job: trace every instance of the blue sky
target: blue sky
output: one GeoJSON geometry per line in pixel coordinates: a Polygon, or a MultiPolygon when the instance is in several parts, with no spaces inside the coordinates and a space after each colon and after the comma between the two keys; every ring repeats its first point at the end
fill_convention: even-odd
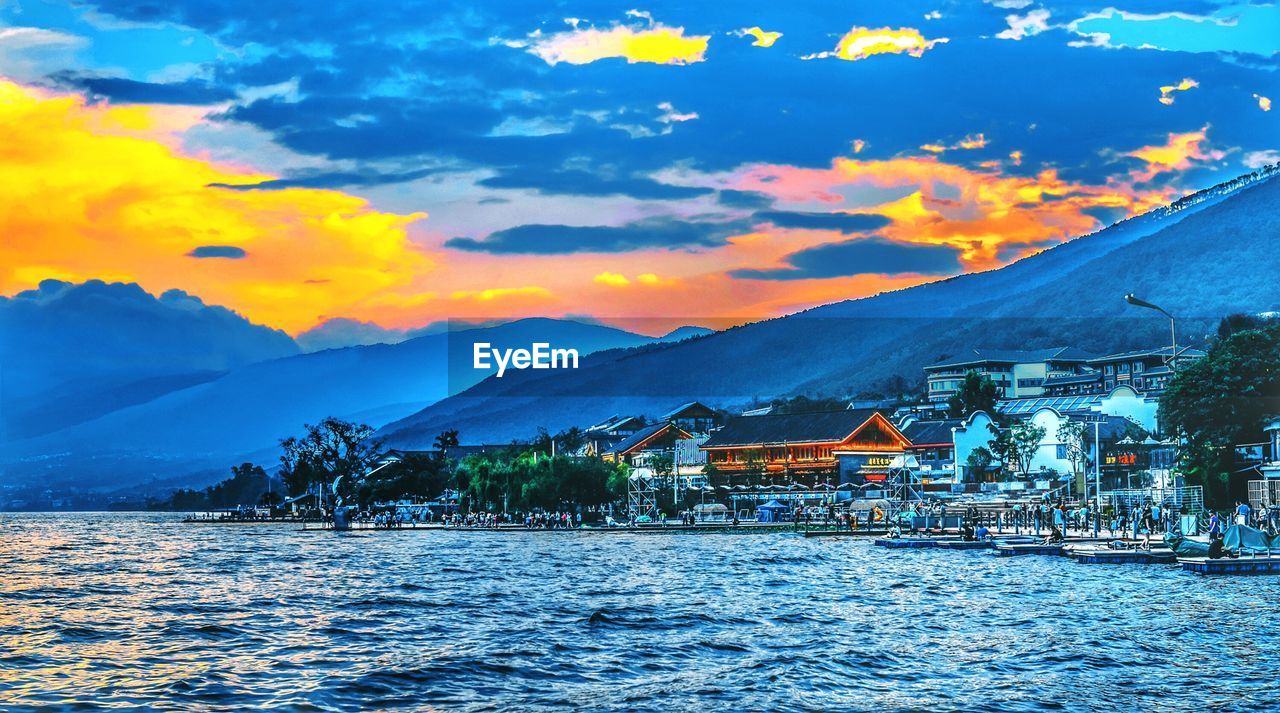
{"type": "MultiPolygon", "coordinates": [[[[458,314],[594,314],[598,316],[765,316],[1000,263],[1279,159],[1278,127],[1280,11],[1275,5],[1202,2],[943,2],[778,4],[451,2],[407,3],[119,2],[71,4],[26,1],[0,3],[0,75],[33,90],[82,97],[87,106],[143,105],[184,112],[175,150],[214,164],[252,168],[265,178],[211,191],[333,190],[367,201],[370,210],[423,217],[404,229],[424,271],[393,284],[397,299],[326,300],[289,321],[290,328],[339,316],[404,327],[458,314]],[[748,29],[779,34],[761,42],[748,29]]],[[[270,275],[250,236],[243,243],[174,255],[240,255],[189,285],[173,284],[257,316],[266,313],[220,284],[270,275]]],[[[28,287],[14,277],[4,289],[28,287]]]]}

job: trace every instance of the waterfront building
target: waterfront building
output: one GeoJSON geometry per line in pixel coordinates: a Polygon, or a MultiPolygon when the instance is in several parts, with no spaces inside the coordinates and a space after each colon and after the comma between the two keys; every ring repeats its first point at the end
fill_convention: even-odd
{"type": "Polygon", "coordinates": [[[1071,346],[1036,350],[976,350],[970,355],[962,355],[925,367],[928,400],[932,402],[945,402],[957,393],[967,373],[973,371],[988,377],[995,383],[1003,398],[1023,398],[1043,396],[1045,380],[1079,373],[1093,356],[1071,346]]]}
{"type": "Polygon", "coordinates": [[[949,419],[927,420],[911,415],[898,422],[899,429],[909,442],[906,453],[915,457],[918,463],[921,477],[925,479],[947,478],[956,475],[954,429],[964,424],[962,419],[949,419]]]}
{"type": "Polygon", "coordinates": [[[645,420],[639,417],[614,415],[605,421],[588,427],[584,432],[584,444],[578,455],[591,456],[601,456],[638,431],[646,426],[645,420]]]}
{"type": "Polygon", "coordinates": [[[1042,408],[1051,408],[1061,414],[1077,418],[1109,416],[1122,417],[1134,422],[1147,432],[1159,432],[1157,416],[1158,412],[1158,399],[1155,395],[1138,393],[1131,385],[1114,387],[1109,392],[1078,395],[1004,400],[997,404],[997,411],[1004,416],[1014,418],[1028,418],[1042,408]]]}
{"type": "Polygon", "coordinates": [[[856,475],[862,481],[867,474],[878,475],[881,481],[893,456],[904,454],[910,442],[881,411],[872,409],[844,409],[823,412],[732,417],[701,446],[707,455],[708,463],[731,478],[755,475],[816,483],[833,481],[838,475],[842,483],[856,475]]]}
{"type": "Polygon", "coordinates": [[[694,435],[670,422],[663,422],[646,426],[634,432],[601,455],[602,459],[608,462],[622,462],[634,467],[647,467],[653,458],[660,455],[672,457],[673,466],[682,467],[696,464],[701,465],[702,455],[697,449],[694,435]]]}
{"type": "Polygon", "coordinates": [[[978,448],[989,449],[990,442],[995,436],[994,426],[995,422],[992,416],[984,411],[978,411],[959,421],[952,429],[953,456],[956,474],[961,482],[992,482],[1001,469],[1001,464],[993,460],[986,468],[979,470],[969,463],[970,457],[978,448]]]}
{"type": "Polygon", "coordinates": [[[682,405],[663,415],[661,419],[664,422],[671,422],[691,434],[698,435],[707,435],[719,427],[722,421],[721,414],[708,406],[696,400],[682,405]]]}
{"type": "MultiPolygon", "coordinates": [[[[1070,396],[1108,393],[1117,387],[1126,386],[1139,393],[1157,395],[1164,391],[1173,375],[1169,362],[1173,350],[1171,346],[1106,355],[1088,360],[1083,369],[1074,374],[1064,374],[1048,378],[1043,385],[1045,396],[1070,396]]],[[[1206,356],[1202,350],[1185,347],[1177,351],[1177,361],[1182,365],[1206,356]]]]}

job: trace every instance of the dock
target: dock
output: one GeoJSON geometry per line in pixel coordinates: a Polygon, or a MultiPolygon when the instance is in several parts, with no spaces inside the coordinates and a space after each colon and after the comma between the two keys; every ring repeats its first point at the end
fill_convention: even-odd
{"type": "Polygon", "coordinates": [[[1275,574],[1280,573],[1280,555],[1267,555],[1230,557],[1226,557],[1214,559],[1205,557],[1189,557],[1177,559],[1183,570],[1203,574],[1229,574],[1233,575],[1248,574],[1275,574]]]}
{"type": "Polygon", "coordinates": [[[1095,548],[1073,550],[1069,554],[1082,564],[1174,564],[1177,560],[1176,554],[1168,548],[1155,548],[1151,550],[1131,549],[1112,549],[1099,547],[1095,548]]]}

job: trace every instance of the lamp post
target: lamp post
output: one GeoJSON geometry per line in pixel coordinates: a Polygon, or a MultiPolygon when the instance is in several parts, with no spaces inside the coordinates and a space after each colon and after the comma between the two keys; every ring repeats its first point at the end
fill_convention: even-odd
{"type": "Polygon", "coordinates": [[[1133,293],[1129,293],[1124,296],[1125,301],[1129,304],[1135,306],[1154,310],[1159,312],[1168,317],[1170,321],[1171,337],[1171,345],[1172,349],[1169,362],[1170,372],[1176,371],[1177,348],[1176,347],[1176,324],[1174,316],[1164,309],[1154,304],[1136,297],[1133,293]]]}

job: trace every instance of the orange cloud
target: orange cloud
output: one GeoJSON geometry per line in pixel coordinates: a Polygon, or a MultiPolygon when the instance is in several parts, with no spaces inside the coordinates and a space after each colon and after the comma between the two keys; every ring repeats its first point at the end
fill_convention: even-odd
{"type": "Polygon", "coordinates": [[[888,216],[894,221],[879,233],[899,241],[949,245],[960,249],[967,269],[986,269],[1002,263],[997,256],[1003,246],[1044,246],[1095,230],[1099,222],[1086,211],[1098,207],[1119,208],[1132,215],[1161,205],[1173,196],[1169,190],[1136,189],[1128,184],[1093,185],[1064,180],[1052,168],[1031,176],[1005,175],[996,167],[974,169],[947,163],[931,155],[869,161],[843,157],[835,159],[829,169],[810,169],[768,165],[749,168],[732,184],[735,189],[767,192],[783,201],[843,203],[845,196],[835,189],[846,185],[886,188],[915,187],[914,191],[897,200],[859,209],[888,216]]]}
{"type": "Polygon", "coordinates": [[[1133,179],[1139,181],[1147,181],[1162,172],[1187,170],[1196,161],[1217,161],[1225,156],[1225,152],[1205,148],[1208,125],[1198,131],[1179,133],[1169,133],[1165,144],[1145,146],[1123,155],[1142,160],[1147,164],[1146,168],[1133,171],[1133,179]]]}
{"type": "Polygon", "coordinates": [[[932,153],[939,154],[951,149],[956,149],[971,150],[983,148],[989,143],[983,133],[976,134],[970,134],[950,145],[945,145],[940,142],[934,142],[921,145],[919,149],[932,153]]]}
{"type": "Polygon", "coordinates": [[[531,40],[530,51],[552,66],[561,62],[579,65],[611,58],[625,58],[628,63],[647,63],[681,65],[704,61],[710,36],[684,36],[684,28],[655,24],[648,28],[638,29],[620,25],[604,30],[593,28],[578,28],[545,36],[537,35],[531,40]]]}
{"type": "Polygon", "coordinates": [[[1199,86],[1198,82],[1190,78],[1184,78],[1177,85],[1160,86],[1160,96],[1158,100],[1161,104],[1168,105],[1174,104],[1175,99],[1174,92],[1186,91],[1199,86]]]}
{"type": "Polygon", "coordinates": [[[749,36],[755,38],[751,45],[761,47],[772,47],[777,40],[783,35],[779,32],[764,31],[761,27],[756,26],[739,30],[735,33],[739,36],[749,36]]]}
{"type": "Polygon", "coordinates": [[[809,59],[833,57],[848,61],[860,61],[879,54],[905,54],[918,58],[938,44],[949,42],[948,38],[927,39],[915,28],[904,28],[892,29],[887,27],[874,29],[854,25],[839,41],[833,51],[807,55],[802,59],[809,59]]]}
{"type": "Polygon", "coordinates": [[[630,280],[622,274],[606,271],[596,275],[593,279],[593,281],[601,284],[618,287],[626,286],[630,284],[630,280]]]}
{"type": "Polygon", "coordinates": [[[169,145],[184,116],[193,122],[199,115],[185,110],[86,103],[81,97],[39,92],[0,79],[0,235],[0,293],[11,294],[52,276],[75,281],[96,278],[135,281],[154,293],[178,286],[213,303],[228,305],[254,320],[295,332],[310,327],[322,316],[380,302],[412,300],[425,291],[418,282],[436,263],[408,239],[407,227],[426,214],[399,215],[374,211],[363,199],[336,191],[296,188],[277,191],[242,191],[208,185],[253,183],[273,177],[182,156],[169,145]],[[189,254],[244,255],[238,259],[199,259],[189,254]]]}
{"type": "Polygon", "coordinates": [[[518,299],[542,301],[553,297],[552,291],[538,286],[523,286],[514,288],[493,288],[477,290],[461,290],[453,292],[450,296],[451,300],[460,301],[491,302],[512,299],[518,299]]]}

